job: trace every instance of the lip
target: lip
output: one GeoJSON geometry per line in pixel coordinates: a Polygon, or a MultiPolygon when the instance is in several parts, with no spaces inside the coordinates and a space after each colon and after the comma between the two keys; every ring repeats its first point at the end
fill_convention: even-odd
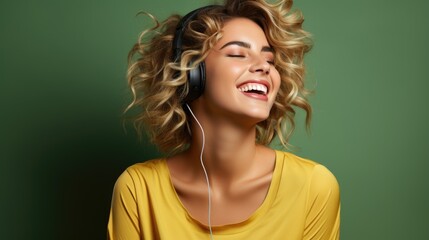
{"type": "Polygon", "coordinates": [[[255,93],[247,92],[243,92],[239,91],[243,94],[249,97],[250,97],[266,101],[268,100],[268,95],[270,92],[271,87],[269,82],[266,80],[260,79],[262,80],[250,80],[243,82],[239,83],[236,87],[238,89],[242,86],[246,84],[252,83],[264,85],[267,89],[267,93],[264,95],[259,94],[255,93]]]}

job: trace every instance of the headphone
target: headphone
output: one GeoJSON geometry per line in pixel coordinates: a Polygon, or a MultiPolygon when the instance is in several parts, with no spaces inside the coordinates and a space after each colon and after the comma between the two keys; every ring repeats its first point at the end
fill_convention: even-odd
{"type": "MultiPolygon", "coordinates": [[[[189,85],[188,93],[183,102],[187,103],[191,102],[201,96],[204,91],[205,86],[206,76],[205,63],[201,62],[194,69],[187,71],[187,77],[189,85]]],[[[179,22],[176,28],[172,44],[173,49],[173,61],[176,63],[180,63],[181,59],[181,54],[183,53],[182,44],[184,34],[186,26],[188,25],[190,21],[194,20],[200,11],[203,10],[215,7],[217,5],[211,5],[202,7],[192,11],[185,15],[179,22]]],[[[188,66],[192,65],[192,60],[188,65],[188,66]]]]}

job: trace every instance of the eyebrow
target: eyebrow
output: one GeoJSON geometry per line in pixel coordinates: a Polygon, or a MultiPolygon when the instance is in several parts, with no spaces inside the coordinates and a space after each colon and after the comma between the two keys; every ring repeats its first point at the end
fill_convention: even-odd
{"type": "MultiPolygon", "coordinates": [[[[251,47],[251,45],[249,43],[240,41],[231,41],[223,45],[220,49],[220,50],[226,47],[231,45],[235,45],[246,48],[250,49],[251,47]]],[[[264,46],[263,48],[262,46],[261,52],[270,52],[274,53],[274,49],[272,47],[268,46],[264,46]]]]}

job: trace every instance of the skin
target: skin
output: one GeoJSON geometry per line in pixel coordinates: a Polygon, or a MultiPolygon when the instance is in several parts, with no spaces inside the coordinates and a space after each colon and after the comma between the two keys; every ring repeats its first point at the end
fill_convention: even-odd
{"type": "MultiPolygon", "coordinates": [[[[192,102],[191,107],[204,129],[206,140],[203,160],[208,172],[212,192],[212,212],[211,221],[213,226],[238,223],[248,219],[263,202],[268,191],[271,180],[275,162],[275,152],[267,147],[256,144],[256,124],[268,117],[280,85],[280,77],[278,72],[272,64],[274,57],[263,31],[257,24],[247,18],[235,18],[225,23],[222,32],[222,37],[209,53],[205,60],[206,66],[206,88],[204,94],[196,100],[192,102]],[[240,91],[247,83],[266,85],[268,94],[259,94],[240,91]]],[[[193,136],[190,148],[186,151],[168,159],[167,163],[170,171],[172,182],[181,201],[192,217],[203,224],[208,224],[207,215],[207,186],[204,174],[199,159],[202,142],[202,133],[195,121],[191,125],[193,136]]]]}

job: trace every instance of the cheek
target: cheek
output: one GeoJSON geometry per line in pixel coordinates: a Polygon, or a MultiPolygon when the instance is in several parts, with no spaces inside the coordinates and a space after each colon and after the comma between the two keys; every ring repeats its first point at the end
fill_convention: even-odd
{"type": "Polygon", "coordinates": [[[238,80],[241,75],[243,71],[243,67],[236,63],[233,63],[225,61],[223,63],[219,63],[214,66],[206,67],[206,86],[221,87],[219,88],[235,86],[236,81],[238,80]]]}
{"type": "Polygon", "coordinates": [[[234,81],[235,80],[237,80],[242,73],[243,75],[244,67],[241,65],[243,64],[232,62],[234,63],[229,63],[225,68],[231,76],[235,77],[234,81]]]}
{"type": "Polygon", "coordinates": [[[272,73],[272,77],[271,77],[274,89],[273,87],[273,89],[277,95],[277,93],[280,87],[281,83],[280,75],[278,71],[276,70],[272,73]]]}
{"type": "Polygon", "coordinates": [[[213,70],[216,74],[217,75],[221,75],[223,74],[227,76],[234,74],[240,74],[243,69],[243,64],[241,64],[237,62],[232,61],[228,61],[228,59],[227,59],[223,61],[218,61],[213,70]]]}

